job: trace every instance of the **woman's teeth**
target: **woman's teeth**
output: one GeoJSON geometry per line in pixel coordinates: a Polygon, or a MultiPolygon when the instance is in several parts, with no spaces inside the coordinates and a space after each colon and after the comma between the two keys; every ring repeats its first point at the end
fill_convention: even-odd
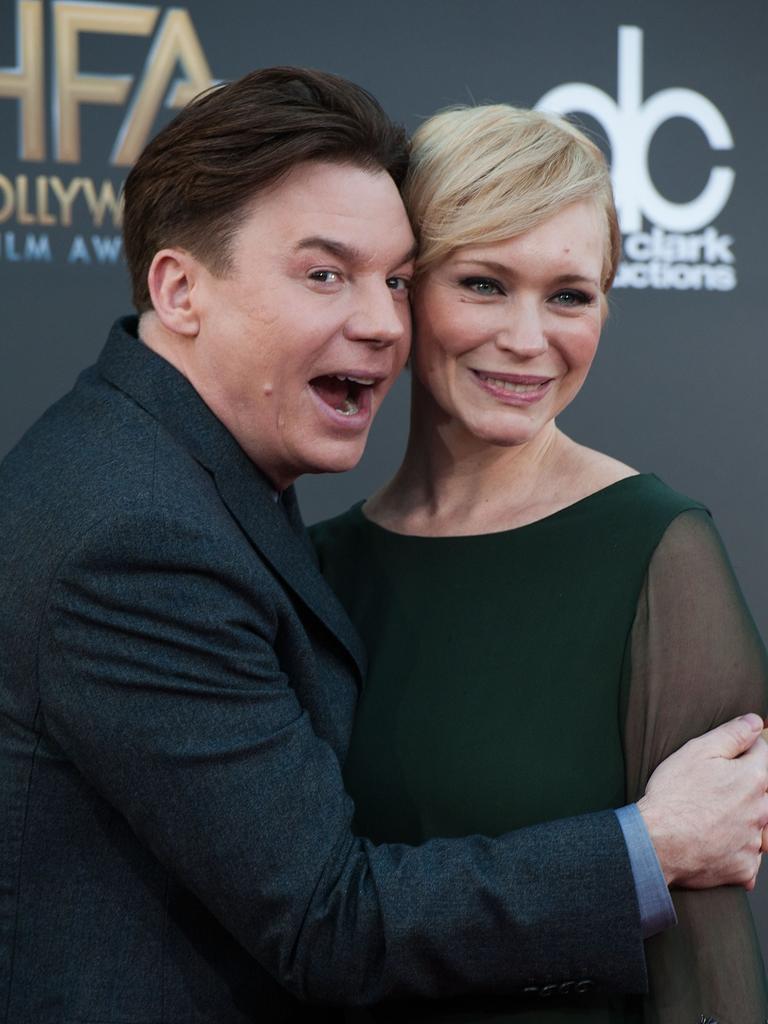
{"type": "Polygon", "coordinates": [[[536,383],[520,383],[499,379],[484,375],[480,375],[482,380],[494,387],[499,389],[518,394],[524,394],[531,393],[543,387],[547,382],[546,380],[536,383]]]}

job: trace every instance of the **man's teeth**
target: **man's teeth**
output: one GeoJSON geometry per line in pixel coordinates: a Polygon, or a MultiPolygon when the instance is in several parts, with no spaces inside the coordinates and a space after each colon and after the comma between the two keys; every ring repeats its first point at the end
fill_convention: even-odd
{"type": "Polygon", "coordinates": [[[364,378],[337,374],[333,376],[340,381],[348,381],[362,385],[371,386],[375,383],[375,380],[371,378],[364,378]]]}
{"type": "Polygon", "coordinates": [[[537,383],[520,383],[504,380],[483,375],[482,380],[495,387],[513,393],[524,394],[533,392],[543,387],[548,381],[544,381],[537,383]]]}
{"type": "Polygon", "coordinates": [[[355,400],[349,397],[347,397],[342,405],[336,407],[335,411],[345,416],[351,416],[359,411],[359,407],[355,400]]]}
{"type": "MultiPolygon", "coordinates": [[[[342,415],[347,416],[351,416],[359,412],[359,405],[357,399],[350,393],[340,405],[336,406],[335,410],[342,415]]],[[[347,382],[363,386],[369,387],[375,384],[375,378],[370,378],[358,377],[350,375],[334,374],[333,377],[341,382],[347,382]]]]}

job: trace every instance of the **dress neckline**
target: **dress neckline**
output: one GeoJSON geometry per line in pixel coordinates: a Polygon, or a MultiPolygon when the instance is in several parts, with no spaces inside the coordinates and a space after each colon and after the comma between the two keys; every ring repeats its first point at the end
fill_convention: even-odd
{"type": "Polygon", "coordinates": [[[658,477],[652,473],[637,473],[618,480],[583,497],[545,516],[519,526],[485,533],[435,535],[407,534],[382,526],[366,516],[363,510],[365,499],[355,504],[350,510],[366,527],[384,536],[406,542],[457,542],[477,540],[489,537],[502,537],[528,530],[581,510],[586,506],[601,500],[628,486],[634,486],[636,481],[653,481],[660,482],[658,477]]]}

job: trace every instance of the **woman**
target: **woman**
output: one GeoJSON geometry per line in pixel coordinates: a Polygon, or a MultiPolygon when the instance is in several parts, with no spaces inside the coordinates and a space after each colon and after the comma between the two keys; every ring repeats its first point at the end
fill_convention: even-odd
{"type": "MultiPolygon", "coordinates": [[[[406,199],[422,242],[413,300],[415,327],[411,432],[405,458],[394,479],[370,500],[314,530],[321,563],[368,645],[370,666],[346,770],[360,831],[376,840],[416,843],[436,835],[496,832],[636,800],[655,765],[693,735],[766,701],[766,656],[708,514],[701,505],[606,455],[579,445],[559,431],[555,418],[577,395],[595,354],[621,246],[606,163],[595,146],[566,121],[535,112],[493,106],[446,111],[429,120],[416,134],[406,199]],[[552,739],[545,750],[536,744],[542,718],[552,739]]],[[[382,1008],[404,1019],[627,1022],[758,1024],[768,1017],[764,975],[744,892],[728,889],[674,895],[679,925],[647,942],[651,995],[646,999],[589,996],[382,1008]]]]}

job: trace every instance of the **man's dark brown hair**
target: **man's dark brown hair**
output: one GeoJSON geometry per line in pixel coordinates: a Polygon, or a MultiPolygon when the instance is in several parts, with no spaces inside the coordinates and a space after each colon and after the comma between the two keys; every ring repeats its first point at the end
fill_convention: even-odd
{"type": "Polygon", "coordinates": [[[212,88],[195,99],[147,145],[125,181],[124,246],[132,283],[134,304],[140,313],[152,308],[147,282],[148,269],[156,252],[168,246],[184,247],[215,273],[225,273],[230,265],[230,244],[252,199],[298,164],[310,160],[326,160],[389,173],[399,187],[407,169],[407,142],[404,130],[391,122],[376,100],[362,88],[336,75],[302,68],[280,67],[256,70],[233,82],[212,88]]]}

